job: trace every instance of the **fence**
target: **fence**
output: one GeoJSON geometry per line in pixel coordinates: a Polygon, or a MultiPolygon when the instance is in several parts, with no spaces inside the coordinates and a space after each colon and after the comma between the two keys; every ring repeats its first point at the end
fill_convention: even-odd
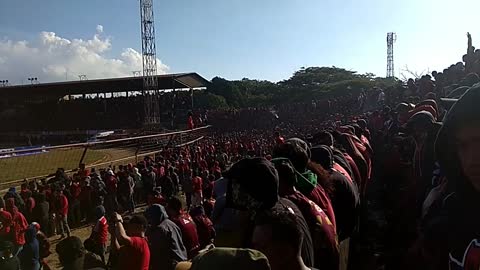
{"type": "Polygon", "coordinates": [[[103,168],[111,165],[116,166],[120,164],[135,163],[145,156],[154,156],[166,146],[173,147],[182,147],[200,141],[208,133],[210,126],[206,126],[190,130],[156,134],[101,141],[52,146],[42,146],[34,148],[14,149],[5,149],[0,152],[0,190],[13,185],[17,185],[22,181],[49,177],[53,175],[58,168],[62,168],[68,173],[76,170],[81,163],[85,163],[87,168],[96,167],[103,168]]]}

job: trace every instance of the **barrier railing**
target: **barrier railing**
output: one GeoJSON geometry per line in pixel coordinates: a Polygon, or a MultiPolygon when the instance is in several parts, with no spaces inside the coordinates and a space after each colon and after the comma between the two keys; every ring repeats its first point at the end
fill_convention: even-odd
{"type": "Polygon", "coordinates": [[[145,156],[154,156],[166,146],[173,147],[182,147],[200,141],[208,132],[210,126],[195,128],[195,129],[130,137],[110,140],[41,147],[15,150],[10,148],[5,152],[0,153],[0,189],[17,185],[25,180],[39,179],[53,176],[55,172],[58,168],[62,168],[68,173],[74,172],[82,162],[88,168],[97,167],[116,166],[120,164],[135,163],[145,156]]]}

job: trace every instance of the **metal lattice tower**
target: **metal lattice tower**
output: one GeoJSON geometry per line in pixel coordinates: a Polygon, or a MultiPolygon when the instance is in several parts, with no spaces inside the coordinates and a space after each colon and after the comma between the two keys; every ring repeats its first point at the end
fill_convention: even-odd
{"type": "Polygon", "coordinates": [[[387,34],[387,72],[386,77],[388,78],[392,78],[395,76],[394,73],[394,62],[393,45],[396,40],[396,33],[390,32],[388,33],[387,34]]]}
{"type": "Polygon", "coordinates": [[[156,78],[157,72],[156,53],[155,36],[154,21],[153,0],[140,0],[141,26],[143,66],[143,84],[144,106],[144,123],[148,125],[156,124],[160,124],[160,116],[158,83],[156,78]]]}

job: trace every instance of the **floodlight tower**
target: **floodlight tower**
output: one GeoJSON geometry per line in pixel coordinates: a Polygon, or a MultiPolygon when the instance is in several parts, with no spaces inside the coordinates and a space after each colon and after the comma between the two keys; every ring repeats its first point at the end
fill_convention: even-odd
{"type": "Polygon", "coordinates": [[[157,77],[156,49],[154,19],[153,0],[140,0],[141,27],[142,45],[143,73],[143,85],[144,107],[144,124],[149,125],[159,124],[160,120],[159,95],[157,77]]]}
{"type": "Polygon", "coordinates": [[[386,77],[388,78],[392,78],[395,76],[394,73],[394,62],[393,45],[395,42],[397,37],[395,32],[390,32],[388,33],[387,34],[387,73],[386,77]]]}

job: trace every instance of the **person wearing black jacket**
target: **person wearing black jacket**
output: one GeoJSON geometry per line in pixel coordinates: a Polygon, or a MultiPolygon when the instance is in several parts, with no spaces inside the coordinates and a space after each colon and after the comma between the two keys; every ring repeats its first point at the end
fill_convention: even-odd
{"type": "Polygon", "coordinates": [[[35,206],[33,215],[36,222],[40,224],[40,228],[43,228],[45,231],[48,227],[49,221],[49,204],[46,200],[46,197],[44,193],[38,193],[37,198],[38,199],[35,206]]]}
{"type": "Polygon", "coordinates": [[[441,207],[430,211],[423,220],[421,228],[421,235],[418,246],[420,251],[416,255],[423,259],[409,260],[416,263],[410,269],[480,269],[480,263],[480,126],[480,85],[477,84],[467,91],[448,112],[436,140],[435,147],[435,153],[441,168],[447,179],[447,191],[439,199],[441,207]]]}
{"type": "Polygon", "coordinates": [[[332,205],[334,210],[337,224],[337,230],[339,237],[339,241],[342,241],[351,236],[358,222],[360,206],[360,195],[357,187],[354,183],[349,181],[346,177],[339,172],[333,169],[333,154],[330,148],[325,145],[311,147],[311,153],[312,155],[311,160],[316,163],[321,165],[324,169],[328,171],[330,175],[330,179],[333,185],[333,192],[331,198],[332,205]]]}

